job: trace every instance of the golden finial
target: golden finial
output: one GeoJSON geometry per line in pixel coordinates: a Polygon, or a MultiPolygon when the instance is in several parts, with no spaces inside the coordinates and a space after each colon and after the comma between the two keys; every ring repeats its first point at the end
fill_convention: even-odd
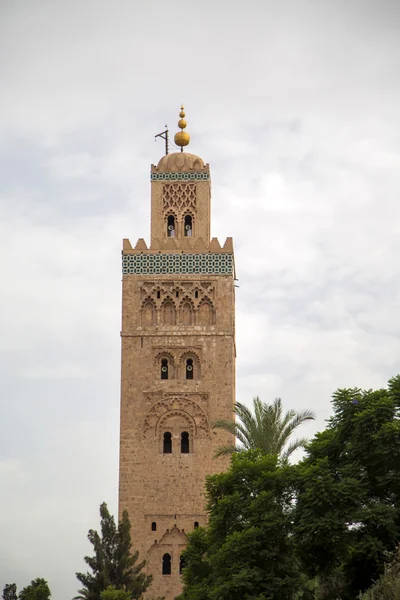
{"type": "Polygon", "coordinates": [[[190,136],[187,132],[183,131],[186,127],[187,123],[184,117],[185,117],[184,107],[182,103],[180,114],[179,112],[180,120],[178,121],[178,125],[181,131],[175,134],[174,140],[176,145],[181,147],[181,152],[183,152],[183,147],[188,145],[190,141],[190,136]]]}

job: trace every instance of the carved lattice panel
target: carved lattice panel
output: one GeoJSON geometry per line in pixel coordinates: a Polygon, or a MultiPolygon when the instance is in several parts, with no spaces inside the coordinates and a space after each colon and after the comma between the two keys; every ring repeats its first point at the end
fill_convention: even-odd
{"type": "Polygon", "coordinates": [[[179,212],[182,212],[186,210],[192,211],[196,211],[196,184],[192,183],[183,183],[179,184],[165,184],[163,187],[162,202],[163,200],[163,210],[175,210],[179,212]]]}

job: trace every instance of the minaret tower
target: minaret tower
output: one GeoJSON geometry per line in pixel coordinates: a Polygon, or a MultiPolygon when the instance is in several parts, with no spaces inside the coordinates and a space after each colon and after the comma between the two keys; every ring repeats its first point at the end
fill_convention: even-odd
{"type": "Polygon", "coordinates": [[[127,508],[132,525],[133,546],[147,562],[146,571],[154,576],[148,597],[165,596],[166,600],[171,600],[181,592],[181,553],[187,542],[186,533],[206,523],[204,485],[206,475],[223,471],[229,466],[229,458],[213,458],[217,448],[232,441],[228,433],[213,428],[214,421],[233,419],[235,380],[234,257],[232,238],[228,238],[222,247],[216,238],[210,239],[210,210],[211,188],[209,165],[197,156],[183,151],[190,141],[182,105],[175,142],[182,151],[163,156],[157,166],[151,166],[151,247],[140,238],[134,248],[126,238],[123,243],[121,408],[119,506],[120,514],[127,508]]]}

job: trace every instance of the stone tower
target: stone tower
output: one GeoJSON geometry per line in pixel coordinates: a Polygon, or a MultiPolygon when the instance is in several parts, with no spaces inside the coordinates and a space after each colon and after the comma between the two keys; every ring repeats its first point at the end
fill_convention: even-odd
{"type": "MultiPolygon", "coordinates": [[[[164,596],[170,600],[181,592],[181,553],[187,542],[186,533],[206,523],[204,484],[206,475],[224,471],[230,462],[227,458],[212,458],[218,446],[233,442],[228,433],[213,429],[213,423],[220,419],[233,419],[235,383],[234,259],[232,238],[228,238],[222,248],[216,238],[210,239],[210,209],[211,187],[209,165],[197,156],[183,151],[163,156],[157,166],[151,166],[151,247],[140,238],[134,249],[126,238],[123,242],[121,410],[120,452],[119,513],[127,509],[131,520],[133,546],[147,562],[146,571],[154,576],[148,597],[164,596]]],[[[179,132],[174,141],[183,148],[189,141],[182,107],[179,132]]]]}

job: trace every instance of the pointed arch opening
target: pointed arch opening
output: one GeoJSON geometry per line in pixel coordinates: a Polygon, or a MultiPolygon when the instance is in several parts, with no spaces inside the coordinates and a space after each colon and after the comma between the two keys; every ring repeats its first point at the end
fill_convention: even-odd
{"type": "Polygon", "coordinates": [[[190,380],[194,378],[194,368],[193,359],[191,358],[187,358],[186,360],[185,369],[185,373],[186,379],[188,379],[190,380]]]}
{"type": "Polygon", "coordinates": [[[193,220],[191,215],[186,215],[184,218],[184,236],[187,237],[192,237],[193,233],[193,220]]]}
{"type": "Polygon", "coordinates": [[[189,454],[190,450],[189,434],[186,430],[181,433],[181,453],[184,454],[189,454]]]}
{"type": "Polygon", "coordinates": [[[175,229],[176,231],[175,219],[174,215],[169,215],[167,219],[167,237],[175,237],[175,229]]]}
{"type": "Polygon", "coordinates": [[[163,556],[162,561],[162,574],[165,575],[170,575],[171,573],[171,556],[169,553],[165,553],[163,556]]]}
{"type": "Polygon", "coordinates": [[[172,453],[172,436],[171,432],[167,431],[168,432],[164,432],[163,439],[163,454],[168,454],[172,453]]]}
{"type": "Polygon", "coordinates": [[[167,380],[169,377],[169,362],[167,358],[162,358],[161,361],[160,373],[162,381],[163,380],[167,380]]]}
{"type": "Polygon", "coordinates": [[[182,354],[179,359],[180,365],[180,371],[183,377],[187,380],[195,380],[200,379],[200,360],[198,355],[195,352],[189,351],[182,354]]]}

